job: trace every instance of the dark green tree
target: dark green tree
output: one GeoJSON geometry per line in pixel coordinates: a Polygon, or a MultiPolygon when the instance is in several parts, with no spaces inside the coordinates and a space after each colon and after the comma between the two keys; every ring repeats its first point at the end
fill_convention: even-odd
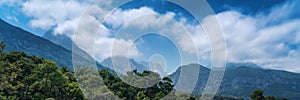
{"type": "Polygon", "coordinates": [[[289,100],[285,98],[277,98],[279,99],[275,99],[278,100],[289,100]]]}
{"type": "Polygon", "coordinates": [[[5,48],[6,44],[4,42],[0,42],[0,54],[2,54],[5,48]]]}
{"type": "Polygon", "coordinates": [[[264,100],[263,91],[261,90],[255,90],[255,92],[254,90],[252,94],[250,94],[250,98],[253,100],[264,100]]]}
{"type": "Polygon", "coordinates": [[[151,100],[143,93],[145,92],[138,92],[136,99],[137,100],[151,100]]]}
{"type": "MultiPolygon", "coordinates": [[[[58,70],[56,63],[49,60],[31,55],[28,55],[22,52],[10,52],[4,53],[2,52],[0,56],[0,100],[14,100],[19,99],[23,100],[34,99],[54,99],[71,100],[69,99],[76,100],[80,100],[84,99],[81,89],[79,87],[74,76],[74,73],[64,68],[58,70]]],[[[3,46],[4,43],[1,43],[1,49],[3,50],[5,45],[3,46]]]]}
{"type": "Polygon", "coordinates": [[[144,79],[146,76],[146,79],[153,80],[153,81],[159,79],[160,81],[152,86],[147,88],[140,88],[133,86],[129,85],[121,80],[117,75],[109,73],[107,70],[100,70],[99,72],[101,77],[102,77],[105,84],[114,94],[121,98],[128,100],[137,100],[135,99],[142,100],[146,100],[150,99],[153,100],[157,100],[165,96],[170,93],[173,89],[174,85],[172,83],[171,79],[167,78],[160,79],[158,74],[150,71],[138,72],[135,70],[131,72],[127,72],[128,76],[123,76],[123,80],[124,79],[129,82],[131,82],[136,85],[141,84],[145,84],[142,82],[145,82],[143,78],[139,78],[139,77],[144,76],[144,79]]]}
{"type": "Polygon", "coordinates": [[[275,100],[277,99],[273,96],[265,96],[265,98],[264,96],[265,100],[275,100]]]}

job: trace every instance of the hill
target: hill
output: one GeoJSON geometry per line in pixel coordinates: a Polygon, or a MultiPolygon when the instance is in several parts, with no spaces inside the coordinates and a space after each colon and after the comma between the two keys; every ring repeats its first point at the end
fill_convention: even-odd
{"type": "MultiPolygon", "coordinates": [[[[249,94],[254,90],[260,89],[266,91],[264,92],[266,95],[270,95],[278,97],[284,97],[290,100],[300,100],[300,74],[284,71],[279,70],[263,69],[258,67],[248,66],[254,64],[230,64],[230,66],[227,66],[224,75],[221,85],[217,93],[218,95],[235,97],[244,98],[249,98],[249,94]]],[[[198,80],[196,86],[193,90],[193,94],[200,94],[202,93],[210,73],[210,69],[205,67],[198,64],[192,64],[186,65],[180,67],[173,73],[169,76],[174,82],[176,84],[179,78],[181,71],[185,69],[200,69],[198,80]]],[[[175,87],[175,89],[186,91],[184,87],[175,87]]],[[[194,77],[184,74],[188,76],[181,76],[182,77],[194,77]]],[[[188,81],[190,80],[185,80],[188,81]]]]}
{"type": "MultiPolygon", "coordinates": [[[[73,69],[73,65],[78,65],[90,66],[95,63],[95,60],[84,52],[78,48],[73,50],[74,53],[71,51],[48,40],[35,35],[31,33],[20,28],[14,26],[0,19],[0,41],[1,41],[7,44],[5,52],[12,51],[19,51],[27,53],[27,54],[34,55],[48,59],[49,59],[57,63],[59,67],[63,66],[67,66],[69,69],[73,69]],[[72,62],[72,60],[74,60],[74,64],[72,62]],[[71,59],[74,58],[76,59],[71,59]]],[[[96,63],[99,68],[103,68],[102,64],[96,63]]]]}

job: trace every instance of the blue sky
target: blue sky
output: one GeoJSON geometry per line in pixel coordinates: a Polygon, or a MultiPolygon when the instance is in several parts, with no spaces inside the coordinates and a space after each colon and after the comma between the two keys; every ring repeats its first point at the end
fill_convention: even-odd
{"type": "Polygon", "coordinates": [[[25,15],[20,11],[21,9],[18,5],[18,7],[2,4],[1,3],[0,13],[1,11],[0,16],[0,17],[3,21],[4,20],[9,23],[15,26],[21,27],[21,28],[26,30],[37,35],[41,35],[46,31],[38,28],[34,28],[32,27],[28,24],[30,20],[30,17],[29,17],[25,15]]]}
{"type": "MultiPolygon", "coordinates": [[[[147,60],[152,54],[157,53],[164,55],[168,62],[169,72],[173,71],[180,65],[178,62],[178,48],[186,53],[184,57],[191,61],[199,56],[199,61],[195,61],[204,65],[210,65],[210,47],[209,42],[200,24],[195,21],[194,17],[182,8],[166,1],[156,0],[135,0],[122,6],[112,14],[105,24],[100,23],[97,19],[103,18],[105,14],[112,10],[111,6],[113,1],[108,1],[98,6],[89,5],[89,2],[79,1],[66,1],[54,0],[52,1],[42,0],[16,1],[4,0],[0,2],[0,18],[14,25],[22,28],[35,34],[40,36],[44,34],[47,30],[54,29],[55,34],[65,34],[72,37],[83,11],[89,11],[87,6],[94,7],[90,15],[94,14],[95,19],[84,19],[88,21],[94,21],[96,26],[104,28],[95,41],[97,47],[93,48],[85,47],[87,43],[83,42],[77,44],[89,53],[95,55],[99,61],[111,56],[113,42],[117,42],[118,53],[113,54],[120,55],[126,54],[129,46],[135,45],[133,49],[130,49],[132,54],[131,57],[143,60],[147,60]],[[163,37],[157,36],[149,36],[135,40],[114,38],[119,28],[125,26],[132,29],[129,36],[137,34],[146,26],[150,27],[157,26],[162,26],[161,28],[157,28],[158,32],[167,32],[176,34],[173,41],[169,40],[163,37]],[[184,27],[190,33],[190,37],[185,37],[180,29],[176,29],[176,25],[165,17],[172,18],[184,27]],[[154,16],[147,16],[149,20],[143,20],[143,23],[135,22],[136,16],[143,16],[151,14],[154,16]],[[132,21],[132,26],[126,26],[127,21],[132,21]],[[196,51],[200,54],[195,54],[193,46],[197,46],[196,51]],[[95,53],[92,52],[94,49],[95,53]]],[[[208,2],[216,14],[215,17],[219,19],[219,23],[223,30],[226,44],[226,53],[228,62],[252,62],[267,68],[300,72],[298,61],[300,57],[299,44],[300,42],[299,13],[297,4],[300,4],[298,0],[259,0],[261,1],[247,0],[243,1],[239,0],[208,0],[208,2]]],[[[209,25],[210,16],[200,21],[203,26],[209,25]]],[[[93,40],[95,37],[83,33],[84,40],[93,40]]],[[[91,26],[91,30],[99,27],[91,26]]]]}
{"type": "MultiPolygon", "coordinates": [[[[138,43],[137,48],[138,48],[140,52],[144,52],[141,58],[139,59],[141,60],[149,62],[150,59],[153,55],[158,54],[164,57],[168,65],[166,66],[177,66],[181,64],[180,60],[181,60],[179,52],[175,44],[166,37],[156,34],[151,33],[138,38],[135,42],[137,45],[138,43]]],[[[168,67],[167,71],[168,70],[176,70],[176,68],[174,67],[168,67]]]]}

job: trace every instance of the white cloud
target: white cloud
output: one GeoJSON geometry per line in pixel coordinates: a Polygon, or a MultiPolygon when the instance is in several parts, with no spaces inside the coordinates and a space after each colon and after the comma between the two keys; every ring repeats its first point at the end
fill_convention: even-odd
{"type": "Polygon", "coordinates": [[[10,20],[12,20],[18,23],[19,23],[19,20],[14,16],[7,16],[6,18],[10,20]]]}
{"type": "Polygon", "coordinates": [[[140,54],[136,47],[131,40],[127,40],[127,41],[123,39],[107,38],[98,38],[95,45],[96,45],[96,49],[95,52],[97,52],[96,55],[96,57],[100,57],[97,59],[102,60],[103,60],[109,57],[116,56],[133,57],[138,57],[140,54]]]}
{"type": "Polygon", "coordinates": [[[156,14],[156,12],[152,9],[148,7],[142,7],[138,9],[121,10],[121,9],[116,10],[111,16],[110,15],[106,22],[108,24],[113,25],[114,28],[117,28],[129,21],[140,16],[152,14],[156,14]]]}
{"type": "Polygon", "coordinates": [[[183,24],[174,20],[175,13],[171,12],[164,14],[154,13],[156,14],[148,14],[150,15],[143,16],[134,20],[131,20],[131,22],[126,24],[124,27],[135,31],[131,33],[134,34],[139,34],[145,32],[158,32],[158,34],[160,34],[164,36],[166,36],[178,45],[179,45],[181,49],[187,52],[189,52],[192,47],[186,46],[187,45],[193,45],[191,39],[191,38],[187,33],[185,29],[183,24]],[[187,41],[190,43],[186,44],[182,42],[186,42],[187,41]]]}
{"type": "MultiPolygon", "coordinates": [[[[74,42],[80,47],[86,51],[91,55],[95,55],[98,60],[103,60],[106,58],[113,56],[125,56],[134,57],[139,56],[139,53],[136,47],[133,43],[133,40],[130,40],[118,39],[114,37],[111,37],[112,32],[111,31],[113,30],[108,29],[105,25],[101,24],[101,19],[105,18],[106,14],[107,16],[109,12],[109,10],[105,8],[102,8],[98,5],[91,5],[86,9],[85,13],[80,20],[80,24],[75,37],[73,38],[77,41],[74,42]],[[130,55],[127,51],[131,51],[130,55]]],[[[121,17],[122,15],[122,18],[118,19],[111,19],[107,22],[113,22],[111,23],[114,27],[115,26],[123,23],[113,23],[118,21],[123,22],[125,22],[120,20],[127,20],[124,18],[128,18],[129,14],[127,13],[130,13],[130,15],[142,14],[141,10],[142,11],[146,13],[150,13],[146,10],[149,8],[143,8],[139,9],[133,9],[122,12],[121,10],[117,10],[117,14],[111,15],[111,17],[117,16],[121,17]]]]}
{"type": "Polygon", "coordinates": [[[227,52],[228,62],[253,62],[258,64],[266,68],[285,70],[296,72],[300,72],[298,65],[300,64],[297,60],[299,60],[300,56],[291,56],[299,53],[299,42],[299,33],[300,19],[295,18],[289,19],[295,12],[286,13],[286,10],[290,11],[295,9],[286,6],[291,2],[289,2],[282,6],[278,6],[273,9],[269,14],[261,14],[254,16],[242,15],[241,13],[234,11],[229,11],[221,13],[216,15],[219,20],[220,24],[224,30],[224,35],[226,40],[227,48],[228,54],[227,52]],[[278,16],[274,15],[275,13],[279,14],[278,16]],[[283,15],[279,13],[284,13],[283,15]],[[276,21],[273,19],[276,18],[276,21]]]}
{"type": "MultiPolygon", "coordinates": [[[[87,4],[87,2],[71,0],[28,0],[30,1],[23,2],[22,5],[22,12],[33,19],[29,22],[32,27],[44,29],[44,30],[48,30],[54,27],[54,29],[56,33],[61,32],[58,34],[63,34],[69,32],[70,32],[70,30],[75,30],[77,22],[77,20],[80,16],[87,4]],[[70,25],[72,26],[67,26],[70,25]]],[[[73,33],[75,31],[71,31],[69,34],[73,33]]]]}
{"type": "Polygon", "coordinates": [[[278,5],[276,6],[271,9],[270,8],[270,13],[262,13],[257,15],[258,18],[263,19],[265,20],[261,20],[262,25],[267,24],[271,24],[269,23],[275,24],[279,24],[284,21],[291,19],[299,18],[300,14],[298,13],[300,8],[299,3],[300,5],[300,2],[297,0],[287,0],[284,4],[280,5],[278,5]]]}
{"type": "Polygon", "coordinates": [[[68,33],[69,34],[73,34],[77,27],[79,20],[79,18],[75,18],[61,22],[57,23],[56,28],[55,27],[54,32],[60,34],[64,34],[68,33]]]}
{"type": "Polygon", "coordinates": [[[300,44],[300,29],[299,31],[295,32],[296,34],[294,42],[297,44],[300,44]]]}

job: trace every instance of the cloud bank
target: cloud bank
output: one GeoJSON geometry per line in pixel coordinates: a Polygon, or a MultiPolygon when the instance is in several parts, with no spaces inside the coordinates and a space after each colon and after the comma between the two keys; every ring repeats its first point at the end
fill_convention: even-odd
{"type": "Polygon", "coordinates": [[[300,59],[299,53],[300,53],[299,45],[300,18],[294,16],[299,12],[295,10],[300,7],[294,5],[300,4],[300,1],[287,1],[286,3],[273,7],[270,11],[270,13],[260,13],[254,16],[242,15],[241,13],[234,11],[229,11],[217,14],[220,23],[224,30],[224,35],[225,35],[228,53],[227,52],[228,61],[233,62],[253,62],[258,64],[266,68],[276,69],[281,70],[286,70],[294,72],[300,72],[300,69],[298,60],[300,59]]]}

